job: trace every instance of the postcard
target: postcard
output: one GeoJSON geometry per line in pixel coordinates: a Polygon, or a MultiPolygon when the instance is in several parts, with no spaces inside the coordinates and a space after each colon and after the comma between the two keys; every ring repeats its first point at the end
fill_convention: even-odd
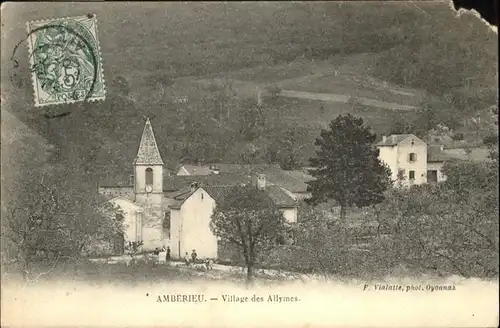
{"type": "Polygon", "coordinates": [[[382,1],[282,2],[103,2],[7,3],[2,6],[1,219],[1,326],[16,327],[497,327],[499,318],[498,107],[498,17],[458,2],[382,1]]]}

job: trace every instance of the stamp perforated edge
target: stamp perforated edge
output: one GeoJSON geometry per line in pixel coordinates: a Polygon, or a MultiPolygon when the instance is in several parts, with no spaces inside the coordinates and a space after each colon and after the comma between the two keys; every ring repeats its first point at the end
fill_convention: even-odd
{"type": "Polygon", "coordinates": [[[55,107],[60,107],[69,104],[84,102],[97,102],[105,100],[107,91],[105,83],[103,61],[99,37],[97,14],[91,14],[94,19],[96,35],[97,50],[100,69],[100,75],[102,79],[103,91],[103,95],[99,97],[90,97],[83,100],[69,100],[53,103],[49,103],[39,104],[36,90],[37,83],[37,79],[32,71],[34,66],[33,49],[31,42],[32,25],[37,24],[45,24],[67,20],[78,19],[85,17],[89,18],[88,15],[83,15],[48,19],[34,20],[26,22],[26,27],[27,37],[26,42],[28,46],[28,54],[34,101],[36,107],[44,107],[48,106],[55,107]]]}

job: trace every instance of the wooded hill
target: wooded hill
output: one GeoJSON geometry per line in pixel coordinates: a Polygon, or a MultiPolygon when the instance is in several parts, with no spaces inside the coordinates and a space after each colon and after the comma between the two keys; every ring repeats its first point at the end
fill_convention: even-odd
{"type": "MultiPolygon", "coordinates": [[[[288,102],[281,99],[265,99],[263,106],[256,106],[255,101],[231,96],[220,86],[205,87],[180,81],[187,77],[200,78],[205,76],[255,67],[272,67],[300,59],[307,61],[327,61],[334,57],[347,61],[360,54],[372,60],[356,63],[365,69],[359,75],[369,75],[393,84],[420,89],[428,95],[420,107],[429,109],[425,129],[441,122],[456,129],[463,129],[461,118],[470,116],[497,102],[497,36],[473,15],[456,16],[447,3],[409,2],[392,3],[362,2],[316,2],[312,3],[217,3],[111,4],[48,4],[17,8],[16,21],[21,22],[48,17],[80,15],[82,10],[95,12],[99,20],[99,33],[107,87],[107,99],[101,103],[65,105],[41,110],[32,106],[32,91],[26,49],[21,46],[14,56],[20,66],[12,68],[12,61],[2,59],[2,106],[14,114],[56,146],[57,152],[52,160],[67,167],[68,177],[74,172],[84,172],[88,181],[96,181],[103,175],[110,175],[130,167],[137,148],[145,116],[149,116],[152,120],[160,150],[169,167],[175,167],[180,162],[196,162],[279,163],[285,167],[307,164],[313,141],[319,132],[321,120],[332,119],[339,112],[350,111],[365,118],[378,133],[388,132],[392,123],[399,119],[415,120],[415,113],[382,113],[372,108],[334,105],[321,109],[321,102],[288,102]],[[44,118],[45,110],[71,114],[54,120],[44,118]],[[189,96],[188,104],[174,104],[176,96],[189,96]],[[306,112],[316,107],[318,112],[306,112]]],[[[9,51],[23,37],[24,25],[15,23],[11,33],[2,37],[4,59],[10,57],[9,51]]]]}

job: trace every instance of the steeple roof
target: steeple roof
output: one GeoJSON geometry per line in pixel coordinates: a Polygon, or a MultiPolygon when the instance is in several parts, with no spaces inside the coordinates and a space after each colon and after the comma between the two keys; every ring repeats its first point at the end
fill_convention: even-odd
{"type": "Polygon", "coordinates": [[[158,165],[162,165],[164,164],[161,157],[154,135],[150,120],[147,118],[144,128],[139,147],[137,155],[134,161],[134,164],[158,165]]]}

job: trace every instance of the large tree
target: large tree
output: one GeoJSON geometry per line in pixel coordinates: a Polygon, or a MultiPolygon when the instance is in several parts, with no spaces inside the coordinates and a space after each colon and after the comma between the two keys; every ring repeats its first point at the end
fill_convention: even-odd
{"type": "Polygon", "coordinates": [[[346,207],[351,206],[364,207],[381,202],[384,198],[383,193],[390,184],[390,170],[379,160],[379,152],[374,146],[375,136],[364,124],[362,119],[348,114],[339,116],[329,124],[329,130],[322,130],[315,143],[318,148],[316,152],[316,157],[310,159],[312,168],[309,172],[315,179],[308,182],[312,196],[309,202],[313,204],[322,203],[332,199],[336,201],[340,207],[340,219],[346,219],[346,207]]]}
{"type": "Polygon", "coordinates": [[[115,208],[109,203],[103,203],[92,185],[85,184],[87,177],[84,165],[69,161],[63,164],[57,164],[57,158],[51,159],[52,148],[47,141],[8,113],[2,110],[2,197],[1,219],[2,263],[17,262],[25,279],[33,279],[34,263],[39,261],[44,262],[48,261],[56,265],[60,259],[79,257],[82,249],[96,239],[111,240],[109,238],[123,229],[122,223],[114,219],[115,208]]]}
{"type": "Polygon", "coordinates": [[[289,227],[284,218],[282,213],[274,204],[265,191],[262,191],[252,186],[245,186],[232,188],[223,199],[219,200],[213,213],[210,226],[215,235],[219,237],[222,241],[236,246],[242,252],[247,269],[247,282],[251,282],[253,278],[253,269],[258,255],[274,246],[279,238],[283,236],[289,231],[289,227]]]}

